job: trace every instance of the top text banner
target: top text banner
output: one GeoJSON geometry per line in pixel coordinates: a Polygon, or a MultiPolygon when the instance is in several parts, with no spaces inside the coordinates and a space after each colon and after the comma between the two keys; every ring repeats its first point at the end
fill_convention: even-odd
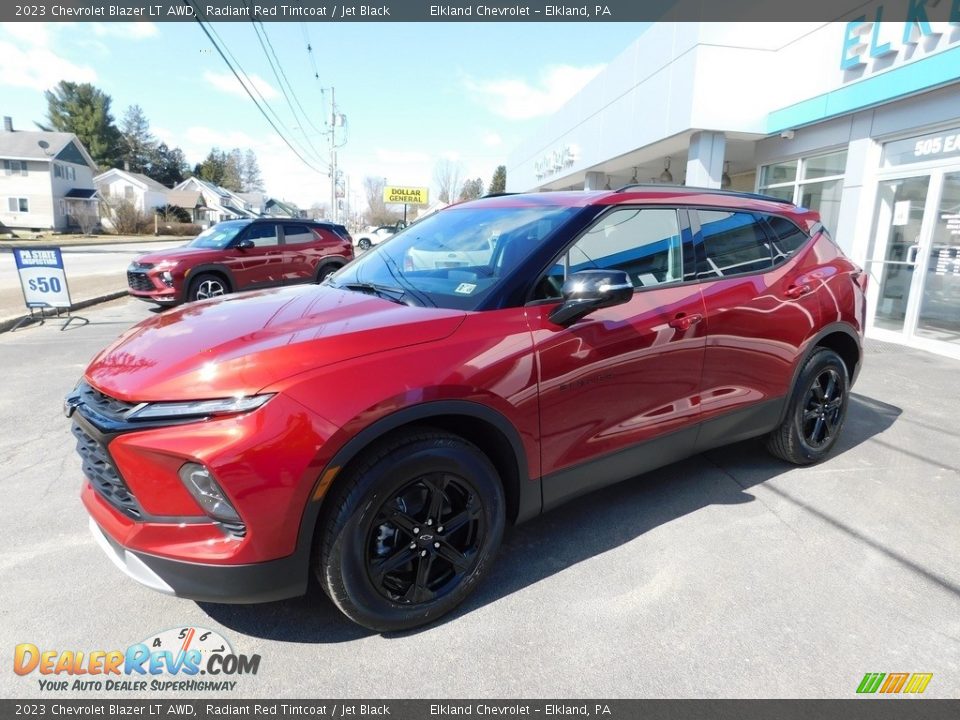
{"type": "Polygon", "coordinates": [[[27,21],[144,21],[163,22],[222,21],[337,22],[571,22],[708,21],[849,21],[876,17],[914,23],[922,33],[930,23],[945,22],[960,24],[960,0],[884,0],[877,2],[858,0],[644,0],[592,0],[588,3],[572,2],[561,4],[538,1],[490,0],[486,3],[461,1],[449,3],[432,0],[342,1],[310,0],[215,0],[208,2],[185,0],[37,0],[29,3],[0,2],[0,22],[27,21]]]}

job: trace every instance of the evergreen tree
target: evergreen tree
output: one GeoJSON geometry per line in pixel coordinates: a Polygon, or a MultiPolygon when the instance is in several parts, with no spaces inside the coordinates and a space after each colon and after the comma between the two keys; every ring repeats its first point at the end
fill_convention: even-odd
{"type": "Polygon", "coordinates": [[[124,161],[132,172],[145,173],[149,168],[155,152],[157,141],[151,133],[149,123],[140,105],[131,105],[127,110],[121,123],[120,131],[123,137],[124,161]]]}
{"type": "Polygon", "coordinates": [[[488,192],[491,194],[506,192],[506,167],[503,165],[499,165],[496,169],[490,184],[488,192]]]}
{"type": "Polygon", "coordinates": [[[228,153],[225,153],[224,160],[224,172],[222,181],[219,184],[226,189],[235,192],[239,192],[243,191],[243,164],[244,160],[242,151],[238,148],[235,148],[228,153]]]}
{"type": "Polygon", "coordinates": [[[95,163],[102,168],[122,166],[122,151],[123,141],[110,110],[111,97],[87,82],[80,84],[62,80],[53,90],[45,91],[44,95],[48,103],[47,126],[40,125],[40,129],[74,133],[85,147],[95,163]]]}
{"type": "Polygon", "coordinates": [[[184,180],[189,171],[189,167],[181,149],[177,148],[170,149],[165,143],[159,143],[152,151],[148,168],[145,174],[165,186],[172,187],[184,180]]]}
{"type": "Polygon", "coordinates": [[[194,175],[200,179],[219,185],[223,183],[225,175],[227,154],[217,147],[213,147],[205,159],[194,168],[194,175]]]}

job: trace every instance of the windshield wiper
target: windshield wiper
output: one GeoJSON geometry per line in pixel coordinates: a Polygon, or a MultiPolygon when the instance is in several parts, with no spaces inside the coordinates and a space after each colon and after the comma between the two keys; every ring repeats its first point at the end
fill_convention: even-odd
{"type": "Polygon", "coordinates": [[[371,294],[378,296],[396,303],[406,305],[402,298],[406,295],[406,291],[401,288],[366,282],[348,282],[346,283],[332,285],[336,288],[344,289],[371,294]]]}

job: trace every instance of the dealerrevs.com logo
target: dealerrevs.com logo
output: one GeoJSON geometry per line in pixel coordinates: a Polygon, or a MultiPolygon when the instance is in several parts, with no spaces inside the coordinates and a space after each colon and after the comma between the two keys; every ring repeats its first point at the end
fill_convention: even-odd
{"type": "Polygon", "coordinates": [[[128,692],[155,691],[234,691],[237,685],[236,676],[254,675],[258,672],[261,656],[236,654],[227,639],[215,631],[194,627],[168,629],[122,650],[92,650],[88,651],[43,649],[32,643],[17,644],[14,654],[14,672],[20,676],[41,675],[37,680],[40,691],[105,691],[128,692]]]}
{"type": "Polygon", "coordinates": [[[922,694],[933,677],[932,673],[866,673],[860,683],[856,692],[860,694],[872,694],[876,693],[885,694],[922,694]]]}

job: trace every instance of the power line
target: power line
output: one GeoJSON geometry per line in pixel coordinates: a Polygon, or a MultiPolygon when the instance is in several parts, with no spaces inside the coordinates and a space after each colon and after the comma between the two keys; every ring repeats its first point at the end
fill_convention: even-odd
{"type": "Polygon", "coordinates": [[[323,160],[319,152],[313,144],[303,126],[303,121],[298,118],[294,103],[298,106],[304,119],[318,133],[323,132],[315,127],[300,103],[275,53],[266,32],[265,26],[261,23],[258,30],[257,21],[252,21],[259,42],[292,115],[295,122],[299,123],[299,128],[304,139],[316,158],[323,160]],[[267,50],[268,44],[270,48],[270,54],[267,50]],[[269,56],[273,53],[273,59],[269,56]],[[290,100],[293,94],[293,101],[290,100]]]}
{"type": "MultiPolygon", "coordinates": [[[[322,175],[327,173],[317,168],[304,157],[301,153],[290,141],[256,99],[250,89],[252,87],[262,96],[244,71],[250,86],[243,81],[224,51],[216,41],[208,28],[209,22],[204,22],[202,13],[195,0],[184,0],[187,4],[193,8],[197,22],[220,56],[263,116],[290,150],[310,169],[322,175]]],[[[266,98],[263,98],[266,105],[266,98]]],[[[225,48],[227,43],[223,43],[225,48]]]]}
{"type": "MultiPolygon", "coordinates": [[[[308,56],[315,78],[320,86],[322,109],[325,104],[326,96],[325,89],[320,79],[315,57],[313,53],[313,48],[311,43],[307,24],[302,21],[300,24],[307,51],[308,56]]],[[[324,125],[328,125],[328,115],[323,108],[324,125]]]]}

